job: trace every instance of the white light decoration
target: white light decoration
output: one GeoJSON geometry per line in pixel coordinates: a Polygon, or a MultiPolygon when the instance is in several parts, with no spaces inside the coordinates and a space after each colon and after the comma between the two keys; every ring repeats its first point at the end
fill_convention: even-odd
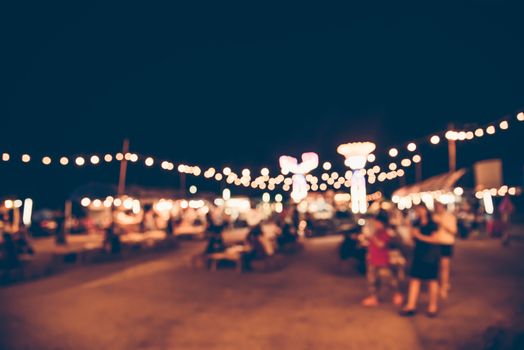
{"type": "Polygon", "coordinates": [[[30,161],[31,157],[27,154],[23,154],[21,160],[22,158],[22,162],[26,163],[30,161]]]}
{"type": "Polygon", "coordinates": [[[327,171],[331,169],[332,165],[330,162],[327,161],[323,163],[323,169],[327,171]]]}
{"type": "Polygon", "coordinates": [[[500,129],[505,130],[507,130],[509,126],[508,121],[504,120],[505,121],[501,121],[499,125],[500,129]]]}
{"type": "MultiPolygon", "coordinates": [[[[352,213],[367,213],[367,205],[366,186],[365,171],[362,171],[365,167],[368,155],[375,150],[376,146],[374,143],[368,142],[355,142],[339,145],[337,149],[337,152],[345,157],[345,165],[351,168],[353,172],[351,183],[352,213]]],[[[391,149],[389,154],[393,157],[397,155],[398,151],[395,149],[391,149]]]]}
{"type": "Polygon", "coordinates": [[[77,166],[81,166],[85,164],[85,159],[82,157],[77,157],[75,160],[75,162],[77,166]]]}
{"type": "Polygon", "coordinates": [[[371,163],[375,161],[376,160],[376,156],[375,155],[371,153],[371,155],[370,153],[367,157],[367,162],[371,163]]]}
{"type": "Polygon", "coordinates": [[[306,198],[307,194],[307,183],[305,177],[306,174],[317,167],[319,162],[318,155],[313,152],[302,153],[302,163],[299,164],[296,158],[288,156],[281,156],[279,159],[280,166],[283,173],[293,173],[291,198],[297,203],[306,198]]]}
{"type": "Polygon", "coordinates": [[[191,194],[195,194],[197,191],[197,187],[195,185],[191,185],[193,186],[190,186],[189,191],[191,194]]]}
{"type": "Polygon", "coordinates": [[[95,165],[99,163],[100,162],[100,158],[96,155],[92,155],[94,156],[91,156],[90,160],[93,165],[95,165]]]}
{"type": "Polygon", "coordinates": [[[416,154],[418,155],[414,155],[412,159],[414,163],[420,163],[421,159],[422,159],[420,155],[416,154]]]}
{"type": "Polygon", "coordinates": [[[224,201],[226,201],[230,199],[231,197],[231,191],[227,188],[225,188],[222,192],[222,197],[224,201]]]}
{"type": "Polygon", "coordinates": [[[46,156],[42,158],[42,162],[44,165],[48,165],[51,164],[51,158],[47,156],[46,156]]]}
{"type": "Polygon", "coordinates": [[[66,157],[61,157],[60,160],[60,164],[64,166],[68,164],[69,162],[68,158],[66,157]]]}
{"type": "Polygon", "coordinates": [[[416,144],[412,142],[413,143],[409,143],[407,146],[408,151],[413,152],[417,149],[417,148],[416,144]]]}
{"type": "Polygon", "coordinates": [[[154,163],[154,159],[151,157],[149,157],[145,159],[145,165],[149,167],[153,165],[154,163]]]}
{"type": "Polygon", "coordinates": [[[519,112],[517,115],[517,120],[520,121],[524,121],[524,112],[519,112]]]}
{"type": "Polygon", "coordinates": [[[110,154],[105,154],[104,159],[106,162],[111,162],[113,158],[114,157],[110,154]]]}
{"type": "Polygon", "coordinates": [[[390,153],[388,154],[392,157],[396,157],[398,154],[398,150],[395,148],[391,148],[388,153],[390,153]]]}
{"type": "Polygon", "coordinates": [[[268,176],[269,174],[270,173],[268,168],[262,168],[260,172],[262,176],[268,176]]]}
{"type": "MultiPolygon", "coordinates": [[[[220,173],[216,173],[215,176],[215,180],[217,181],[221,181],[223,179],[223,175],[220,173]]],[[[235,179],[235,184],[237,183],[235,179]]]]}
{"type": "Polygon", "coordinates": [[[481,128],[477,128],[474,133],[476,137],[482,137],[484,134],[484,130],[481,128]]]}
{"type": "Polygon", "coordinates": [[[472,131],[468,131],[467,133],[466,131],[466,139],[468,140],[472,140],[474,137],[474,133],[472,131]]]}
{"type": "Polygon", "coordinates": [[[283,198],[281,194],[276,194],[275,197],[275,201],[278,202],[282,202],[283,198]]]}
{"type": "Polygon", "coordinates": [[[81,202],[80,202],[83,207],[86,207],[90,205],[91,201],[89,198],[85,197],[83,198],[82,198],[81,202]]]}
{"type": "Polygon", "coordinates": [[[32,211],[33,206],[33,202],[31,198],[26,198],[24,201],[24,206],[22,218],[22,222],[23,222],[26,227],[27,225],[27,227],[31,225],[32,211]]]}
{"type": "Polygon", "coordinates": [[[486,129],[486,133],[490,134],[491,135],[495,133],[496,131],[495,127],[492,125],[488,126],[486,129]]]}
{"type": "Polygon", "coordinates": [[[488,190],[484,190],[483,193],[483,202],[485,210],[487,214],[493,214],[494,210],[494,208],[492,196],[490,191],[488,190]]]}
{"type": "Polygon", "coordinates": [[[403,159],[402,158],[401,165],[404,167],[409,167],[411,164],[411,160],[407,158],[403,159]]]}
{"type": "Polygon", "coordinates": [[[458,196],[462,196],[464,192],[463,188],[459,187],[456,187],[453,192],[454,192],[454,194],[458,196]]]}
{"type": "Polygon", "coordinates": [[[262,201],[265,203],[269,203],[270,201],[270,194],[266,192],[264,193],[263,193],[262,197],[262,201]]]}
{"type": "Polygon", "coordinates": [[[440,137],[438,135],[434,135],[430,138],[430,142],[435,145],[438,144],[439,144],[440,141],[440,137]]]}
{"type": "Polygon", "coordinates": [[[22,206],[23,202],[19,199],[15,200],[13,203],[15,208],[20,208],[22,206]]]}
{"type": "Polygon", "coordinates": [[[454,141],[458,139],[458,132],[450,130],[445,133],[445,135],[446,139],[454,141]]]}

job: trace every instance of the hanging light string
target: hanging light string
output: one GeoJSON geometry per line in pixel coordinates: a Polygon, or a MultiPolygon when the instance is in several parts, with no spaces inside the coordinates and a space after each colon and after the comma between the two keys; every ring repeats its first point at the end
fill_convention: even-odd
{"type": "MultiPolygon", "coordinates": [[[[390,162],[386,170],[377,165],[371,166],[366,170],[361,170],[366,172],[368,183],[372,184],[394,179],[405,175],[405,169],[421,161],[422,157],[416,152],[420,143],[427,142],[437,146],[443,138],[455,141],[466,141],[497,133],[497,128],[502,131],[508,130],[513,123],[524,121],[524,112],[519,112],[511,123],[509,117],[504,117],[470,130],[450,130],[438,132],[406,143],[401,147],[391,147],[388,152],[390,157],[395,158],[399,156],[400,150],[405,149],[412,154],[401,158],[398,162],[390,162]]],[[[228,167],[218,170],[213,167],[209,167],[204,170],[200,166],[183,164],[179,164],[176,169],[181,174],[187,174],[212,180],[219,182],[224,181],[229,185],[271,191],[276,190],[279,185],[285,192],[291,189],[292,179],[281,174],[271,177],[270,170],[266,167],[262,168],[258,173],[246,168],[237,173],[228,167]]],[[[17,156],[24,164],[37,161],[46,166],[57,164],[64,166],[73,165],[80,167],[91,165],[95,166],[116,161],[127,161],[131,163],[142,161],[147,168],[156,166],[166,171],[175,171],[175,163],[169,160],[163,160],[155,157],[129,152],[125,154],[119,152],[115,154],[108,153],[101,155],[95,154],[52,157],[47,154],[39,158],[26,153],[17,156]]],[[[331,162],[325,161],[322,166],[325,172],[320,177],[310,174],[305,176],[311,191],[324,191],[330,188],[337,190],[343,187],[350,188],[352,174],[348,170],[342,177],[336,172],[328,172],[332,167],[331,162]]],[[[5,151],[1,156],[1,162],[11,162],[15,157],[5,151]]],[[[376,156],[371,153],[368,157],[368,163],[376,162],[376,156]]]]}

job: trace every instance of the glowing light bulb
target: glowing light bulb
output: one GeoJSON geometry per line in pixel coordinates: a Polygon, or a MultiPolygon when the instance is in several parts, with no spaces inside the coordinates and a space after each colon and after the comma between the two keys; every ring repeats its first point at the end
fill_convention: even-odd
{"type": "Polygon", "coordinates": [[[75,162],[77,166],[81,166],[85,164],[85,159],[82,157],[77,157],[75,160],[75,162]]]}
{"type": "Polygon", "coordinates": [[[371,153],[371,155],[370,153],[367,157],[367,161],[371,163],[375,161],[376,160],[376,156],[375,155],[371,153]]]}
{"type": "Polygon", "coordinates": [[[519,112],[517,115],[517,120],[520,121],[524,121],[524,112],[519,112]]]}
{"type": "Polygon", "coordinates": [[[430,138],[430,142],[435,145],[438,144],[439,144],[440,141],[440,137],[438,135],[434,135],[430,138]]]}
{"type": "Polygon", "coordinates": [[[323,169],[327,171],[331,169],[332,165],[330,162],[327,161],[323,163],[323,169]]]}
{"type": "Polygon", "coordinates": [[[398,150],[395,148],[391,148],[389,151],[389,155],[392,157],[396,157],[398,154],[398,150]]]}
{"type": "Polygon", "coordinates": [[[7,153],[3,153],[2,156],[2,160],[5,161],[9,161],[10,157],[11,156],[7,153]]]}
{"type": "Polygon", "coordinates": [[[486,133],[491,134],[489,135],[495,134],[496,130],[494,126],[492,125],[488,126],[486,129],[486,133]]]}
{"type": "Polygon", "coordinates": [[[413,152],[417,149],[417,147],[415,143],[409,143],[407,146],[408,151],[413,152]]]}
{"type": "Polygon", "coordinates": [[[477,128],[474,133],[476,137],[482,137],[484,134],[484,130],[481,128],[477,128]]]}
{"type": "Polygon", "coordinates": [[[66,157],[61,157],[60,160],[60,164],[64,166],[68,164],[69,162],[68,158],[66,157]]]}
{"type": "Polygon", "coordinates": [[[91,156],[90,160],[92,164],[96,165],[97,164],[100,162],[100,158],[96,155],[92,155],[94,156],[91,156]]]}
{"type": "Polygon", "coordinates": [[[51,164],[51,158],[47,156],[46,156],[42,158],[42,162],[44,165],[48,165],[51,164]]]}
{"type": "Polygon", "coordinates": [[[110,154],[106,154],[104,157],[104,160],[107,162],[111,162],[113,158],[114,157],[110,154]]]}
{"type": "Polygon", "coordinates": [[[27,154],[23,154],[21,160],[22,158],[22,162],[26,163],[30,161],[31,157],[27,154]]]}
{"type": "Polygon", "coordinates": [[[145,165],[149,167],[153,165],[154,163],[154,159],[151,157],[149,157],[145,159],[145,165]]]}
{"type": "Polygon", "coordinates": [[[507,130],[509,126],[508,121],[504,121],[506,120],[502,121],[501,121],[499,125],[500,129],[505,130],[507,130]]]}

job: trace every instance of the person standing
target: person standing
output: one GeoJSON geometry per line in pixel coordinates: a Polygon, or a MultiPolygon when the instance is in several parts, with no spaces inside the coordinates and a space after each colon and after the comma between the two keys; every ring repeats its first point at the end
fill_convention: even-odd
{"type": "Polygon", "coordinates": [[[429,212],[425,205],[419,205],[415,208],[416,218],[411,229],[411,233],[415,242],[412,265],[411,267],[408,296],[406,304],[399,314],[402,316],[411,316],[415,315],[419,295],[422,281],[427,281],[429,285],[429,303],[427,313],[428,317],[436,317],[438,310],[438,299],[439,289],[438,278],[440,262],[440,243],[437,237],[438,226],[433,221],[429,212]]]}
{"type": "Polygon", "coordinates": [[[455,237],[458,231],[457,226],[457,220],[454,214],[448,211],[443,203],[437,202],[435,204],[435,212],[433,216],[433,219],[438,226],[437,237],[440,243],[440,252],[441,256],[440,261],[440,295],[442,299],[446,299],[451,288],[450,281],[451,258],[453,255],[455,237]]]}
{"type": "Polygon", "coordinates": [[[514,205],[511,201],[509,194],[506,194],[499,206],[499,212],[501,217],[502,231],[503,229],[502,240],[501,238],[503,246],[508,246],[510,241],[509,230],[508,230],[511,219],[511,215],[512,215],[515,209],[514,205]]]}

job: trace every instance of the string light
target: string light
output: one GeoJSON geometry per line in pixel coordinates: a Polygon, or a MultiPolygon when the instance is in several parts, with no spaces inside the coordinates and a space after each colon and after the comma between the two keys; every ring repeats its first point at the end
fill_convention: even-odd
{"type": "Polygon", "coordinates": [[[95,165],[99,163],[100,162],[100,158],[96,155],[92,155],[94,156],[91,156],[90,160],[93,165],[95,165]]]}
{"type": "Polygon", "coordinates": [[[60,164],[64,166],[68,164],[69,163],[69,159],[66,157],[61,157],[59,163],[60,161],[60,164]]]}
{"type": "Polygon", "coordinates": [[[484,134],[484,130],[481,128],[477,128],[474,133],[475,133],[475,136],[478,137],[482,137],[484,134]]]}
{"type": "Polygon", "coordinates": [[[9,161],[10,157],[11,156],[7,153],[3,153],[2,156],[2,160],[5,161],[9,161]]]}
{"type": "Polygon", "coordinates": [[[42,162],[44,165],[48,165],[51,164],[51,158],[47,156],[46,156],[42,158],[42,162]]]}
{"type": "Polygon", "coordinates": [[[412,142],[413,143],[409,143],[407,146],[408,151],[413,152],[417,149],[417,148],[416,144],[412,142]]]}
{"type": "Polygon", "coordinates": [[[486,129],[486,133],[491,134],[489,135],[495,134],[496,130],[494,126],[492,125],[488,126],[486,129]]]}
{"type": "Polygon", "coordinates": [[[375,161],[376,160],[376,156],[372,153],[367,156],[367,161],[371,163],[375,161]]]}
{"type": "Polygon", "coordinates": [[[84,158],[79,156],[79,158],[78,156],[75,160],[75,164],[78,166],[81,166],[85,164],[85,160],[84,158]]]}
{"type": "Polygon", "coordinates": [[[110,154],[106,154],[104,157],[104,160],[107,162],[111,162],[113,158],[114,157],[110,154]]]}
{"type": "Polygon", "coordinates": [[[149,157],[145,159],[145,165],[149,167],[154,165],[154,159],[151,157],[149,157]]]}
{"type": "Polygon", "coordinates": [[[504,120],[505,121],[501,121],[499,125],[500,129],[505,130],[507,130],[509,126],[508,121],[504,120]]]}
{"type": "Polygon", "coordinates": [[[440,137],[438,135],[434,135],[430,138],[430,142],[435,145],[438,144],[439,144],[440,141],[440,137]]]}
{"type": "Polygon", "coordinates": [[[31,157],[27,154],[23,154],[21,158],[22,160],[22,162],[26,163],[30,161],[31,157]]]}
{"type": "Polygon", "coordinates": [[[327,161],[323,163],[323,169],[327,171],[331,169],[332,165],[330,162],[327,161]]]}
{"type": "Polygon", "coordinates": [[[414,155],[412,159],[414,163],[419,163],[421,160],[421,156],[417,154],[418,155],[414,155]]]}
{"type": "Polygon", "coordinates": [[[524,112],[519,112],[517,115],[517,120],[520,121],[524,121],[524,112]]]}
{"type": "Polygon", "coordinates": [[[389,155],[392,157],[396,157],[398,154],[398,150],[395,148],[391,148],[389,151],[389,155]]]}

